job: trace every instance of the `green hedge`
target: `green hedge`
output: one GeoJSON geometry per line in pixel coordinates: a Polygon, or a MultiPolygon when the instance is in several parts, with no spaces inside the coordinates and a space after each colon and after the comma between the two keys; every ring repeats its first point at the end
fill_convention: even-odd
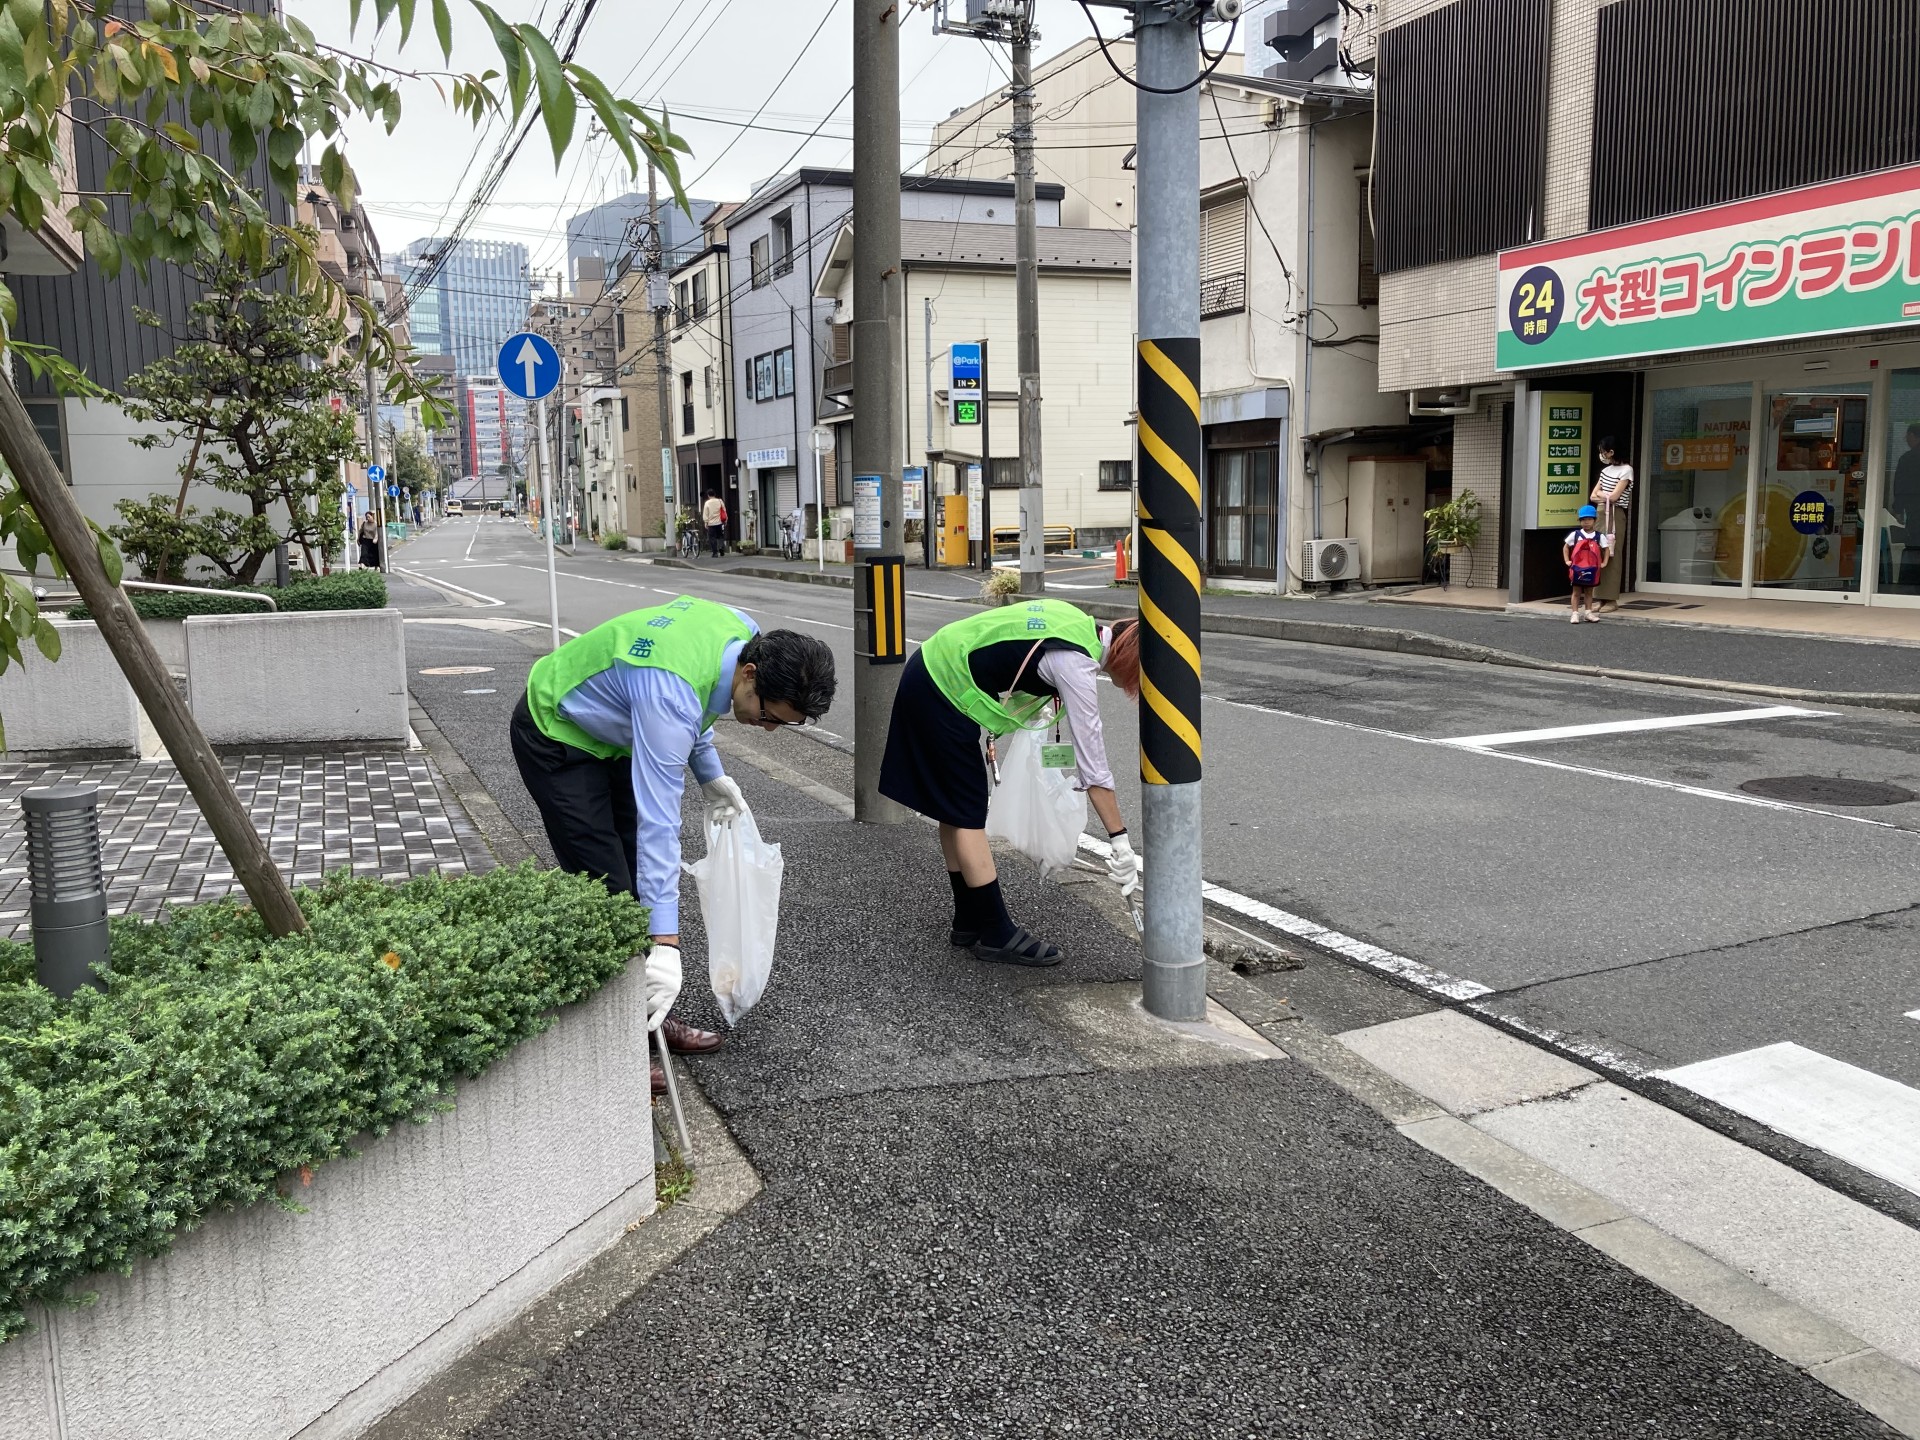
{"type": "MultiPolygon", "coordinates": [[[[389,605],[385,576],[376,570],[352,570],[320,576],[298,576],[284,589],[268,586],[217,586],[237,592],[234,597],[135,590],[127,592],[139,616],[149,620],[175,620],[197,615],[268,614],[265,606],[239,598],[240,592],[270,595],[282,612],[328,610],[381,609],[389,605]]],[[[68,619],[91,619],[86,606],[75,606],[67,611],[68,619]]]]}
{"type": "Polygon", "coordinates": [[[298,895],[311,930],[276,941],[240,899],[176,910],[161,922],[114,921],[110,987],[62,1002],[33,982],[30,947],[0,941],[0,1341],[22,1331],[27,1301],[60,1302],[74,1283],[102,1269],[126,1273],[138,1257],[158,1254],[209,1214],[273,1196],[286,1173],[343,1156],[356,1135],[430,1117],[457,1079],[478,1074],[505,1051],[551,1025],[555,1008],[590,994],[648,946],[647,911],[593,880],[528,865],[475,876],[423,877],[395,886],[342,874],[298,895]]]}

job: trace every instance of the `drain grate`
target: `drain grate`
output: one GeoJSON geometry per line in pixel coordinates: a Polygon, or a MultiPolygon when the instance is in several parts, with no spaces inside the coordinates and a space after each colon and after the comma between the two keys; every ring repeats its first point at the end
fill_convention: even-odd
{"type": "Polygon", "coordinates": [[[1790,776],[1750,780],[1739,785],[1740,790],[1760,797],[1798,804],[1864,807],[1904,804],[1920,798],[1914,791],[1893,784],[1829,776],[1790,776]]]}

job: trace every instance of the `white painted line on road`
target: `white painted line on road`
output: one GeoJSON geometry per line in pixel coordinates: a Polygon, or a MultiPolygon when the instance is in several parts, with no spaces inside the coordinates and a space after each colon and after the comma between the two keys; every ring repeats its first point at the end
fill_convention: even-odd
{"type": "Polygon", "coordinates": [[[398,573],[435,588],[452,591],[478,601],[487,606],[499,607],[507,604],[504,600],[482,594],[447,581],[436,576],[429,576],[401,567],[394,567],[398,573]]]}
{"type": "Polygon", "coordinates": [[[1920,1021],[1920,1009],[1915,1011],[1907,1012],[1904,1018],[1920,1021]]]}
{"type": "Polygon", "coordinates": [[[1559,762],[1499,749],[1468,747],[1442,739],[1414,735],[1286,710],[1205,694],[1207,702],[1321,726],[1533,766],[1637,785],[1716,801],[1781,812],[1813,816],[1905,833],[1902,826],[1886,821],[1740,793],[1721,791],[1649,777],[1559,762]]]}
{"type": "Polygon", "coordinates": [[[1464,748],[1485,748],[1508,745],[1723,724],[1743,721],[1784,718],[1820,718],[1837,713],[1786,706],[1777,706],[1666,717],[1656,717],[1499,733],[1449,739],[1445,743],[1464,748]]]}
{"type": "MultiPolygon", "coordinates": [[[[1342,955],[1378,971],[1409,980],[1427,992],[1454,1000],[1470,1000],[1492,993],[1491,987],[1447,973],[1213,883],[1203,881],[1202,898],[1281,932],[1342,955]]],[[[1080,848],[1105,860],[1112,852],[1109,844],[1090,835],[1080,836],[1080,848]]]]}
{"type": "Polygon", "coordinates": [[[462,559],[470,559],[474,545],[477,541],[481,532],[478,526],[476,526],[465,553],[462,559]]]}
{"type": "Polygon", "coordinates": [[[1656,1073],[1667,1080],[1920,1195],[1920,1090],[1788,1041],[1656,1073]]]}
{"type": "Polygon", "coordinates": [[[1465,1009],[1539,1041],[1551,1048],[1584,1060],[1599,1068],[1630,1078],[1642,1078],[1648,1073],[1644,1067],[1605,1047],[1547,1027],[1533,1025],[1484,1002],[1466,1004],[1465,1009]]]}

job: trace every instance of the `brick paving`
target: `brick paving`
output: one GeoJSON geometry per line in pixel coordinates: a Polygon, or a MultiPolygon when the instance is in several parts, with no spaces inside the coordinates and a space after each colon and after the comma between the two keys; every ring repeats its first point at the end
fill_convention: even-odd
{"type": "MultiPolygon", "coordinates": [[[[228,758],[224,763],[278,867],[297,885],[316,883],[327,873],[344,868],[394,881],[437,870],[450,874],[489,868],[494,863],[483,838],[429,758],[425,754],[342,753],[326,755],[256,755],[228,758]]],[[[218,898],[239,886],[176,769],[165,761],[118,760],[0,766],[0,936],[26,938],[29,903],[21,793],[36,786],[66,783],[93,784],[102,790],[101,833],[110,913],[155,916],[164,904],[218,898]]]]}

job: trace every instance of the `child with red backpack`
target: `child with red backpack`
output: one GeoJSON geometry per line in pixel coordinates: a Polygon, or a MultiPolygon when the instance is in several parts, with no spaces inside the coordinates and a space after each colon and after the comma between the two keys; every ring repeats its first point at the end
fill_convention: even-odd
{"type": "Polygon", "coordinates": [[[1568,567],[1571,586],[1571,622],[1578,624],[1583,618],[1596,623],[1600,617],[1594,601],[1594,591],[1601,571],[1610,560],[1610,536],[1603,535],[1595,527],[1597,508],[1590,504],[1579,509],[1579,528],[1568,534],[1563,544],[1563,558],[1568,567]]]}

